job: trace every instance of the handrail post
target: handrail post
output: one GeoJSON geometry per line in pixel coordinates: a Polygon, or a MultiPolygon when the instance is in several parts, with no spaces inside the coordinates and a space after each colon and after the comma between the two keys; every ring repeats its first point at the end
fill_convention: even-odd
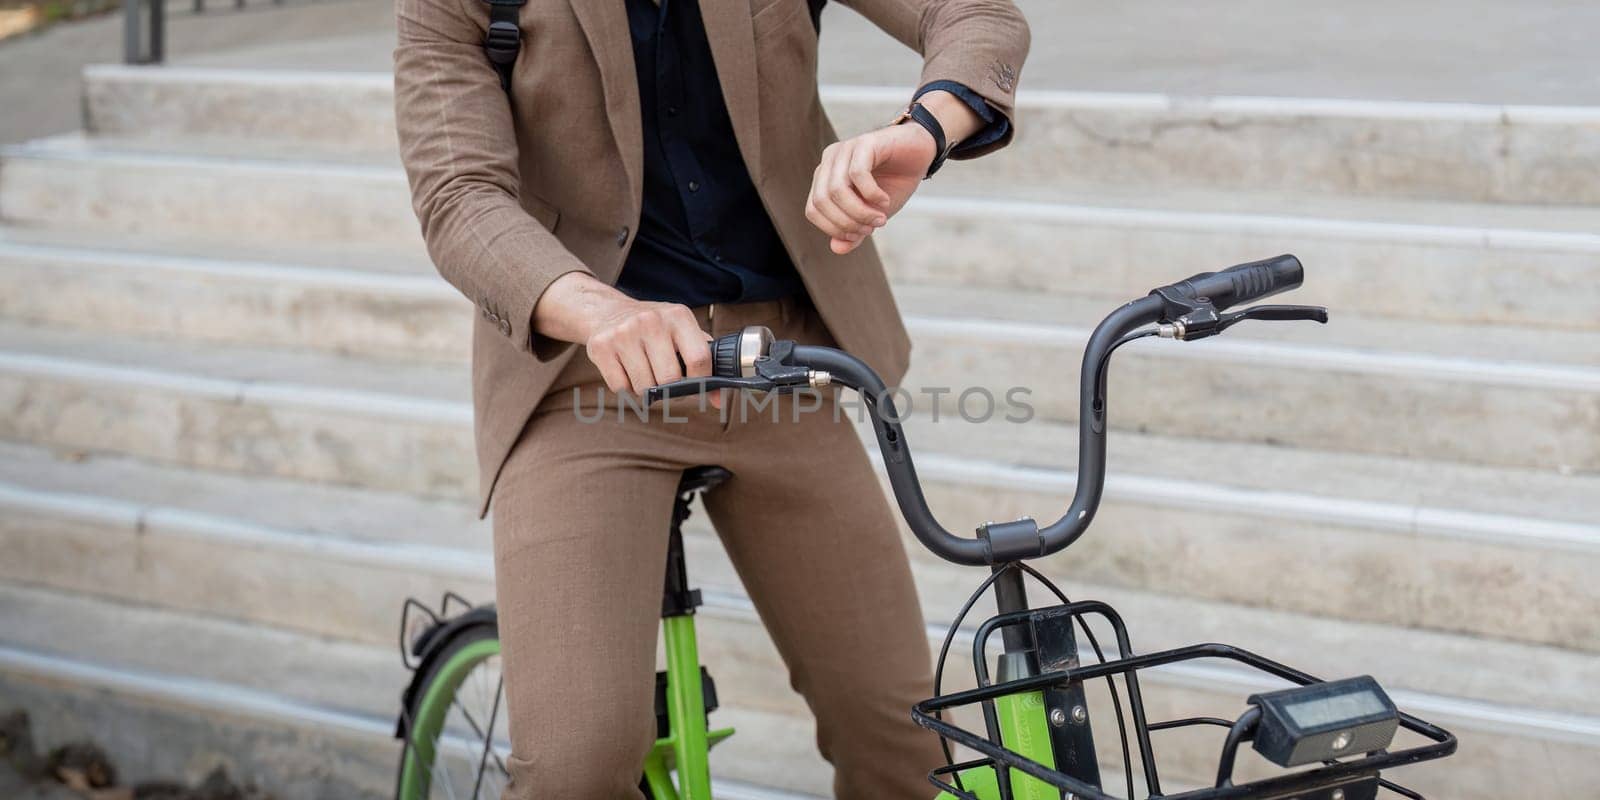
{"type": "Polygon", "coordinates": [[[164,57],[164,44],[165,0],[124,0],[124,61],[128,64],[147,64],[160,63],[164,57]]]}
{"type": "Polygon", "coordinates": [[[128,64],[135,64],[140,63],[141,38],[140,34],[142,10],[140,0],[125,0],[123,4],[124,20],[123,32],[124,62],[128,64]]]}
{"type": "Polygon", "coordinates": [[[165,5],[165,0],[150,0],[150,50],[148,63],[160,64],[164,61],[165,5]]]}

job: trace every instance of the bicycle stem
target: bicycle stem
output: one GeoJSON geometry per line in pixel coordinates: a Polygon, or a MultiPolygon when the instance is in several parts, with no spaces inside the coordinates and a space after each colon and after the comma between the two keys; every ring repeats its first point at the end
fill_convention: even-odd
{"type": "Polygon", "coordinates": [[[1003,523],[986,522],[978,527],[976,539],[955,535],[939,523],[927,505],[891,393],[877,374],[858,358],[833,348],[795,345],[792,362],[831,374],[833,382],[856,390],[867,405],[892,489],[904,519],[918,539],[934,553],[951,562],[966,565],[992,565],[1053,554],[1073,543],[1085,532],[1095,516],[1103,493],[1106,456],[1106,375],[1110,353],[1128,332],[1160,320],[1164,306],[1161,298],[1151,294],[1122,306],[1097,325],[1085,349],[1080,378],[1079,456],[1075,495],[1065,515],[1054,523],[1042,528],[1029,518],[1003,523]]]}

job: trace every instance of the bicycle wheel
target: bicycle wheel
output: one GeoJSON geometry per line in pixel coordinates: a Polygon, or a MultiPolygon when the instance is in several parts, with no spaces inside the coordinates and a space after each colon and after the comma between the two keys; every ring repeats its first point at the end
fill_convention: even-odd
{"type": "Polygon", "coordinates": [[[405,710],[403,745],[397,783],[396,800],[493,800],[500,798],[510,779],[504,762],[509,752],[499,641],[493,623],[481,623],[457,630],[429,666],[427,673],[405,710]]]}

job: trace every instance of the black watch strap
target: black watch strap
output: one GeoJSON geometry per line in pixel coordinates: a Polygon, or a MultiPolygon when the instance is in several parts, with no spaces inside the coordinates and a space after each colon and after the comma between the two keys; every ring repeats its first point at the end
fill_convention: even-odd
{"type": "Polygon", "coordinates": [[[922,104],[914,102],[892,124],[898,124],[908,121],[915,122],[928,131],[935,140],[936,155],[923,179],[929,178],[943,166],[952,148],[947,142],[943,127],[935,116],[922,104]]]}

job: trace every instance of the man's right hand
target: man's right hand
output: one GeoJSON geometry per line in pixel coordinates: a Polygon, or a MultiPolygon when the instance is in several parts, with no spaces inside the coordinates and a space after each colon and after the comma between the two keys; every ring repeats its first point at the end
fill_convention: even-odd
{"type": "Polygon", "coordinates": [[[711,375],[710,335],[702,330],[689,307],[676,304],[635,300],[584,272],[571,272],[551,283],[534,308],[534,329],[541,335],[582,345],[612,391],[641,395],[650,387],[688,377],[705,377],[711,375]]]}

